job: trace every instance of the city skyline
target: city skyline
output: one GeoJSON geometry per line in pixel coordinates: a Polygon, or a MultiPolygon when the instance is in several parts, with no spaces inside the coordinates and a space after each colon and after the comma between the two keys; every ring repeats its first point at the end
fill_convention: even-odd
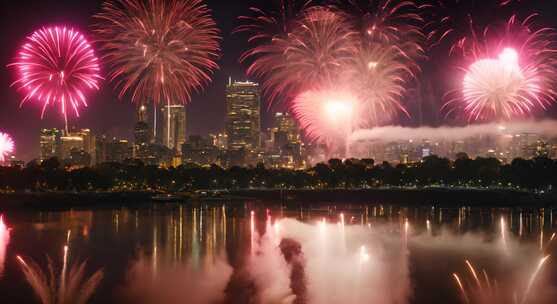
{"type": "MultiPolygon", "coordinates": [[[[222,55],[217,64],[221,66],[204,92],[194,95],[191,102],[186,106],[191,118],[187,123],[187,135],[218,133],[224,129],[225,97],[225,85],[231,75],[234,79],[258,81],[245,76],[246,65],[238,62],[240,55],[247,47],[242,34],[232,35],[232,30],[238,25],[237,16],[248,13],[248,8],[251,2],[242,1],[235,5],[214,0],[207,3],[223,35],[222,55]]],[[[5,66],[12,61],[18,44],[31,32],[44,24],[54,24],[69,23],[89,34],[90,17],[99,10],[102,1],[88,1],[78,4],[71,1],[45,1],[38,3],[31,1],[24,1],[15,5],[11,3],[2,3],[2,10],[12,12],[1,21],[2,27],[13,29],[1,39],[7,47],[0,50],[0,63],[5,66]]],[[[12,134],[16,141],[16,156],[21,159],[30,160],[38,156],[40,148],[38,144],[40,130],[44,128],[62,128],[63,123],[58,112],[54,111],[48,113],[45,120],[38,120],[39,106],[32,104],[26,105],[26,111],[19,109],[20,96],[10,85],[14,80],[8,69],[2,69],[0,76],[0,94],[2,101],[0,115],[0,128],[12,134]]],[[[89,128],[100,134],[133,140],[133,125],[135,121],[135,105],[131,104],[128,98],[118,99],[111,84],[104,80],[100,91],[92,95],[89,107],[82,113],[79,121],[71,123],[70,127],[81,128],[89,128]]],[[[408,126],[437,126],[444,122],[438,110],[442,102],[442,93],[431,83],[436,83],[439,77],[433,64],[424,64],[424,73],[418,79],[421,85],[409,91],[405,101],[412,115],[408,117],[402,115],[398,119],[397,124],[408,126]]],[[[284,111],[284,105],[280,102],[269,103],[264,95],[262,110],[262,128],[270,126],[274,113],[284,111]]],[[[548,16],[557,10],[556,5],[535,1],[527,5],[525,10],[542,11],[548,16]]],[[[556,117],[557,109],[556,105],[551,105],[546,113],[536,117],[556,117]]],[[[542,20],[550,26],[556,26],[555,21],[548,17],[542,20]]],[[[256,5],[266,7],[265,1],[252,1],[256,5]]],[[[479,14],[479,18],[485,18],[490,12],[487,10],[479,14]]],[[[435,57],[442,51],[437,50],[430,56],[435,57]]]]}

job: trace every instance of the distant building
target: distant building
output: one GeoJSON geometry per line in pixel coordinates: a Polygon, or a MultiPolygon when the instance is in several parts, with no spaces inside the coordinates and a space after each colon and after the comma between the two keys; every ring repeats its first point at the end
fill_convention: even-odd
{"type": "Polygon", "coordinates": [[[280,148],[281,147],[288,144],[301,144],[301,133],[295,120],[291,115],[287,113],[277,112],[274,117],[274,126],[276,130],[274,137],[275,145],[280,148]]]}
{"type": "Polygon", "coordinates": [[[128,140],[112,138],[114,139],[104,143],[105,149],[105,162],[122,162],[127,159],[131,158],[131,152],[128,140]]]}
{"type": "Polygon", "coordinates": [[[84,151],[91,156],[91,161],[92,163],[96,163],[95,157],[96,153],[96,138],[94,134],[92,133],[90,129],[81,129],[70,133],[71,136],[77,136],[82,138],[83,140],[83,151],[84,151]]]}
{"type": "Polygon", "coordinates": [[[62,160],[64,160],[70,158],[70,154],[72,150],[77,150],[79,151],[84,150],[84,140],[82,136],[74,135],[69,134],[69,135],[62,136],[60,139],[60,148],[58,152],[58,157],[62,160]]]}
{"type": "Polygon", "coordinates": [[[60,139],[62,136],[62,130],[54,128],[52,129],[42,129],[40,132],[40,160],[43,161],[50,158],[58,156],[57,154],[60,144],[60,139]]]}
{"type": "Polygon", "coordinates": [[[213,145],[220,149],[220,150],[224,150],[227,149],[228,143],[228,135],[225,133],[219,133],[215,135],[209,135],[212,137],[213,141],[213,145]]]}
{"type": "Polygon", "coordinates": [[[230,81],[226,88],[226,123],[227,145],[228,150],[237,150],[244,149],[247,151],[258,149],[260,146],[260,134],[261,130],[260,113],[260,89],[258,83],[248,82],[230,81]]]}
{"type": "Polygon", "coordinates": [[[217,163],[219,154],[219,148],[215,146],[213,141],[210,137],[206,138],[201,136],[193,135],[195,136],[189,136],[188,140],[182,146],[182,163],[195,163],[201,165],[209,165],[217,163]]]}
{"type": "Polygon", "coordinates": [[[186,110],[184,105],[166,105],[162,107],[162,144],[168,148],[177,152],[177,154],[181,154],[181,149],[182,145],[186,140],[186,110]]]}
{"type": "Polygon", "coordinates": [[[85,151],[83,150],[76,149],[72,149],[68,158],[64,159],[64,163],[66,166],[77,167],[86,167],[91,165],[91,155],[85,151]]]}
{"type": "Polygon", "coordinates": [[[137,145],[142,145],[146,144],[151,143],[152,139],[152,134],[148,123],[142,121],[138,121],[135,125],[134,130],[134,144],[137,145]]]}
{"type": "Polygon", "coordinates": [[[300,131],[294,118],[287,113],[277,112],[274,117],[274,126],[265,133],[265,139],[264,143],[265,153],[265,164],[270,167],[277,168],[302,168],[305,162],[303,158],[303,144],[302,144],[300,131]]]}

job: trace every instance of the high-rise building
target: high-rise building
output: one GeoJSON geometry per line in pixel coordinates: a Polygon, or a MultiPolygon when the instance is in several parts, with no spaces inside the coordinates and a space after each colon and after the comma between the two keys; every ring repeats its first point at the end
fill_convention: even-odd
{"type": "Polygon", "coordinates": [[[114,138],[113,140],[106,142],[105,146],[106,160],[108,162],[122,162],[127,159],[131,157],[129,143],[127,140],[119,139],[114,138]]]}
{"type": "Polygon", "coordinates": [[[50,158],[57,156],[57,151],[59,148],[60,143],[60,139],[62,136],[62,131],[58,129],[54,128],[55,129],[42,129],[40,132],[40,160],[43,161],[50,158]]]}
{"type": "Polygon", "coordinates": [[[139,121],[135,124],[134,131],[134,143],[136,146],[145,145],[151,143],[152,135],[152,130],[151,132],[148,122],[139,121]]]}
{"type": "Polygon", "coordinates": [[[182,151],[182,163],[195,163],[201,165],[208,165],[217,163],[217,159],[219,154],[219,150],[213,143],[212,138],[207,138],[197,135],[193,135],[188,138],[187,142],[183,144],[182,151]]]}
{"type": "Polygon", "coordinates": [[[149,108],[147,105],[143,104],[138,104],[136,111],[136,121],[139,122],[145,122],[145,123],[149,122],[149,108]]]}
{"type": "Polygon", "coordinates": [[[58,152],[58,157],[62,160],[69,159],[71,155],[71,151],[73,150],[77,150],[79,151],[84,150],[84,140],[82,136],[75,135],[69,134],[61,137],[60,140],[60,148],[58,152]]]}
{"type": "Polygon", "coordinates": [[[291,115],[287,113],[277,112],[274,117],[274,121],[276,130],[274,137],[275,144],[279,147],[283,146],[287,144],[297,144],[301,143],[301,138],[300,131],[297,124],[295,120],[291,115]]]}
{"type": "Polygon", "coordinates": [[[186,140],[186,110],[184,105],[166,105],[162,107],[162,144],[168,148],[175,151],[179,154],[181,154],[181,149],[182,145],[186,140]]]}
{"type": "Polygon", "coordinates": [[[250,150],[259,148],[260,144],[260,134],[261,130],[260,113],[260,89],[258,84],[248,81],[244,82],[230,81],[226,89],[226,133],[228,136],[228,150],[234,150],[243,149],[250,150]]]}
{"type": "Polygon", "coordinates": [[[91,157],[91,161],[92,163],[96,163],[95,157],[96,155],[96,138],[92,133],[90,129],[80,129],[80,130],[70,133],[71,136],[77,136],[82,138],[83,140],[83,151],[90,155],[91,157]]]}

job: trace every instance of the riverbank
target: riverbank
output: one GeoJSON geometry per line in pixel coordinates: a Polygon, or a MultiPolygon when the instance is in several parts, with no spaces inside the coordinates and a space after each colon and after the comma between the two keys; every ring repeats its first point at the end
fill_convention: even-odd
{"type": "MultiPolygon", "coordinates": [[[[525,191],[501,189],[432,188],[409,189],[399,188],[377,188],[373,189],[331,189],[309,190],[257,189],[236,190],[214,195],[201,196],[191,193],[182,193],[174,195],[179,198],[171,201],[177,203],[184,202],[197,203],[201,202],[260,201],[279,203],[293,206],[298,205],[321,203],[335,204],[352,203],[385,204],[396,204],[410,206],[431,205],[447,207],[469,206],[476,207],[487,206],[540,208],[557,205],[557,193],[536,193],[525,191]]],[[[0,194],[0,210],[29,208],[50,209],[103,207],[124,206],[138,206],[155,203],[166,203],[161,201],[155,202],[158,193],[148,192],[16,192],[0,194]]]]}
{"type": "Polygon", "coordinates": [[[516,207],[520,206],[529,207],[545,207],[557,204],[557,193],[547,193],[543,194],[525,191],[502,189],[441,188],[422,188],[406,189],[402,188],[346,189],[302,190],[244,190],[232,191],[231,194],[269,201],[314,203],[318,202],[335,203],[355,203],[400,204],[411,206],[427,205],[452,206],[487,206],[516,207]]]}

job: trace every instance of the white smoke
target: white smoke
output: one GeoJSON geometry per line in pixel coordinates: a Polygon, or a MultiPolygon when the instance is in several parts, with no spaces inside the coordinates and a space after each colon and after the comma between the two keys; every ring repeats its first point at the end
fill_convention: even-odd
{"type": "Polygon", "coordinates": [[[188,303],[195,304],[223,303],[225,296],[225,290],[233,271],[224,254],[216,256],[206,256],[198,265],[191,260],[184,264],[163,262],[159,260],[155,261],[151,258],[142,257],[132,265],[128,273],[128,285],[126,289],[126,296],[132,303],[155,304],[159,303],[174,304],[188,303]]]}
{"type": "Polygon", "coordinates": [[[251,279],[255,282],[256,290],[256,298],[254,302],[260,304],[288,304],[293,303],[295,297],[290,286],[290,279],[291,267],[287,263],[278,245],[279,240],[276,234],[274,234],[274,230],[268,228],[264,236],[256,236],[252,253],[248,258],[248,273],[251,279]]]}
{"type": "Polygon", "coordinates": [[[255,261],[273,261],[252,264],[251,269],[266,276],[254,276],[258,287],[264,290],[283,290],[279,293],[273,292],[281,301],[276,301],[277,297],[260,298],[258,303],[289,303],[295,298],[286,295],[291,282],[286,280],[293,269],[283,262],[279,262],[276,258],[284,259],[277,247],[277,240],[282,239],[294,240],[300,244],[304,276],[306,294],[300,302],[312,304],[338,304],[381,303],[386,304],[407,303],[411,292],[407,253],[402,240],[382,231],[376,230],[372,231],[360,226],[340,226],[333,224],[310,225],[291,219],[283,219],[278,222],[278,234],[274,229],[270,233],[276,233],[276,237],[264,237],[263,239],[261,255],[272,254],[268,258],[258,257],[255,261]]]}
{"type": "Polygon", "coordinates": [[[528,121],[480,124],[470,125],[462,127],[439,127],[435,128],[429,127],[421,127],[415,128],[396,126],[388,126],[369,129],[356,130],[349,138],[349,143],[365,140],[397,141],[418,140],[422,140],[426,139],[433,140],[441,140],[445,139],[458,140],[484,135],[491,135],[525,133],[533,133],[550,138],[557,137],[557,121],[553,120],[544,120],[540,121],[528,121]]]}

